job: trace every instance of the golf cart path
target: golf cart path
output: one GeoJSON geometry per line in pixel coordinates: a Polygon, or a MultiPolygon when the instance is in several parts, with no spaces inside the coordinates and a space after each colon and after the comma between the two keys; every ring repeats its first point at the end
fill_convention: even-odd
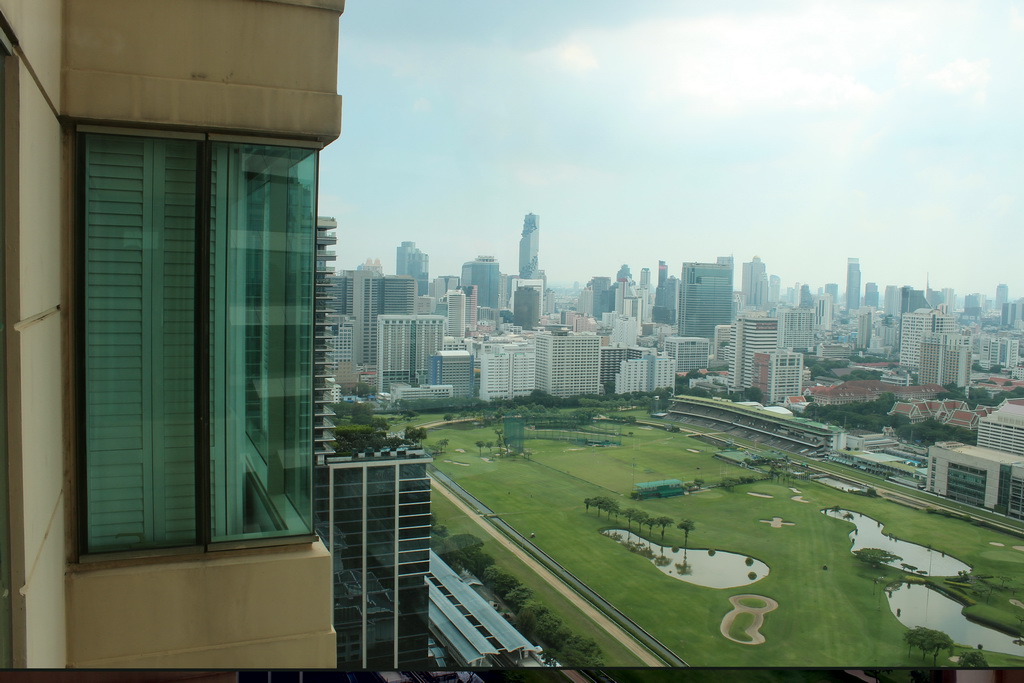
{"type": "Polygon", "coordinates": [[[601,629],[620,642],[643,662],[645,666],[660,667],[665,665],[637,642],[626,632],[569,588],[553,574],[494,528],[475,511],[470,508],[459,498],[443,486],[432,480],[433,489],[447,498],[462,512],[469,518],[475,520],[482,530],[511,552],[536,574],[572,603],[601,629]]]}

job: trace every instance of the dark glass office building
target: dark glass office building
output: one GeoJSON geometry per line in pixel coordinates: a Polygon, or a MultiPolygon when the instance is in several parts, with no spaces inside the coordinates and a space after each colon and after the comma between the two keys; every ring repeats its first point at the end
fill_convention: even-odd
{"type": "Polygon", "coordinates": [[[679,336],[714,338],[715,326],[732,323],[733,269],[731,259],[720,259],[718,263],[683,263],[678,320],[679,336]]]}
{"type": "Polygon", "coordinates": [[[428,591],[425,579],[429,571],[430,513],[430,485],[425,466],[431,459],[421,449],[398,450],[319,458],[314,473],[314,521],[316,530],[332,553],[334,582],[334,626],[337,633],[337,667],[378,670],[428,668],[428,591]]]}

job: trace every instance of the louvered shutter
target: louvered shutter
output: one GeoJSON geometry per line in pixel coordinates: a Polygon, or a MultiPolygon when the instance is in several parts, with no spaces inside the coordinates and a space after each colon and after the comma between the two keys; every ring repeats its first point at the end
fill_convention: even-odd
{"type": "Polygon", "coordinates": [[[195,543],[194,362],[194,252],[197,148],[195,142],[112,136],[88,136],[85,151],[85,367],[87,547],[90,552],[195,543]]]}

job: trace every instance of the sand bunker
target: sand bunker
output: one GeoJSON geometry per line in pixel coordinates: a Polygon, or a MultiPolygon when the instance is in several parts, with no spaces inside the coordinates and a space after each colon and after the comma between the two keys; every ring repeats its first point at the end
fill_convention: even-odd
{"type": "Polygon", "coordinates": [[[464,466],[470,466],[469,464],[451,460],[445,460],[444,462],[457,465],[464,466]]]}
{"type": "Polygon", "coordinates": [[[751,594],[730,596],[729,600],[734,608],[722,618],[720,630],[722,635],[728,639],[741,644],[756,645],[764,643],[766,639],[759,630],[763,624],[765,614],[778,608],[778,602],[768,597],[751,594]],[[744,641],[733,638],[730,634],[730,630],[734,621],[738,615],[745,612],[753,615],[753,621],[744,631],[750,640],[744,641]],[[751,599],[763,602],[765,606],[757,608],[743,605],[740,601],[746,599],[751,599]]]}
{"type": "Polygon", "coordinates": [[[1024,546],[1014,545],[1016,546],[1012,546],[1013,548],[1014,549],[1020,551],[1024,551],[1024,546]]]}
{"type": "Polygon", "coordinates": [[[456,448],[455,451],[460,453],[464,453],[466,452],[465,450],[460,448],[456,448]]]}
{"type": "Polygon", "coordinates": [[[1015,599],[1010,599],[1009,602],[1013,605],[1020,608],[1024,609],[1024,603],[1019,600],[1015,599]]]}
{"type": "Polygon", "coordinates": [[[690,448],[686,449],[686,450],[692,453],[700,453],[700,451],[696,449],[688,449],[690,448]]]}
{"type": "Polygon", "coordinates": [[[798,489],[793,487],[790,487],[789,490],[794,493],[796,494],[800,494],[802,492],[798,489]]]}
{"type": "Polygon", "coordinates": [[[803,503],[808,503],[812,502],[800,495],[796,495],[796,496],[791,497],[791,500],[803,503]]]}
{"type": "Polygon", "coordinates": [[[652,430],[655,428],[648,426],[640,426],[639,429],[646,430],[652,430]]]}
{"type": "Polygon", "coordinates": [[[768,524],[773,528],[782,528],[782,526],[790,526],[795,525],[795,523],[782,521],[784,520],[779,517],[775,517],[770,520],[758,520],[762,523],[768,524]]]}
{"type": "Polygon", "coordinates": [[[774,497],[771,495],[753,492],[747,492],[747,494],[755,497],[766,498],[770,499],[774,497]]]}
{"type": "Polygon", "coordinates": [[[998,542],[989,542],[989,544],[995,546],[1000,547],[1004,547],[1005,545],[1004,543],[998,542]]]}

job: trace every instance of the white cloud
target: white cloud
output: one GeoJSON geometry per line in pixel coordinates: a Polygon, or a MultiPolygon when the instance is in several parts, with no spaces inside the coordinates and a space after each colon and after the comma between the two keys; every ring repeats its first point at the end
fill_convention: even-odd
{"type": "Polygon", "coordinates": [[[984,101],[987,86],[991,79],[990,70],[991,63],[989,59],[983,59],[972,62],[961,58],[950,63],[938,70],[927,75],[926,80],[940,89],[955,94],[973,94],[980,101],[984,101]]]}

